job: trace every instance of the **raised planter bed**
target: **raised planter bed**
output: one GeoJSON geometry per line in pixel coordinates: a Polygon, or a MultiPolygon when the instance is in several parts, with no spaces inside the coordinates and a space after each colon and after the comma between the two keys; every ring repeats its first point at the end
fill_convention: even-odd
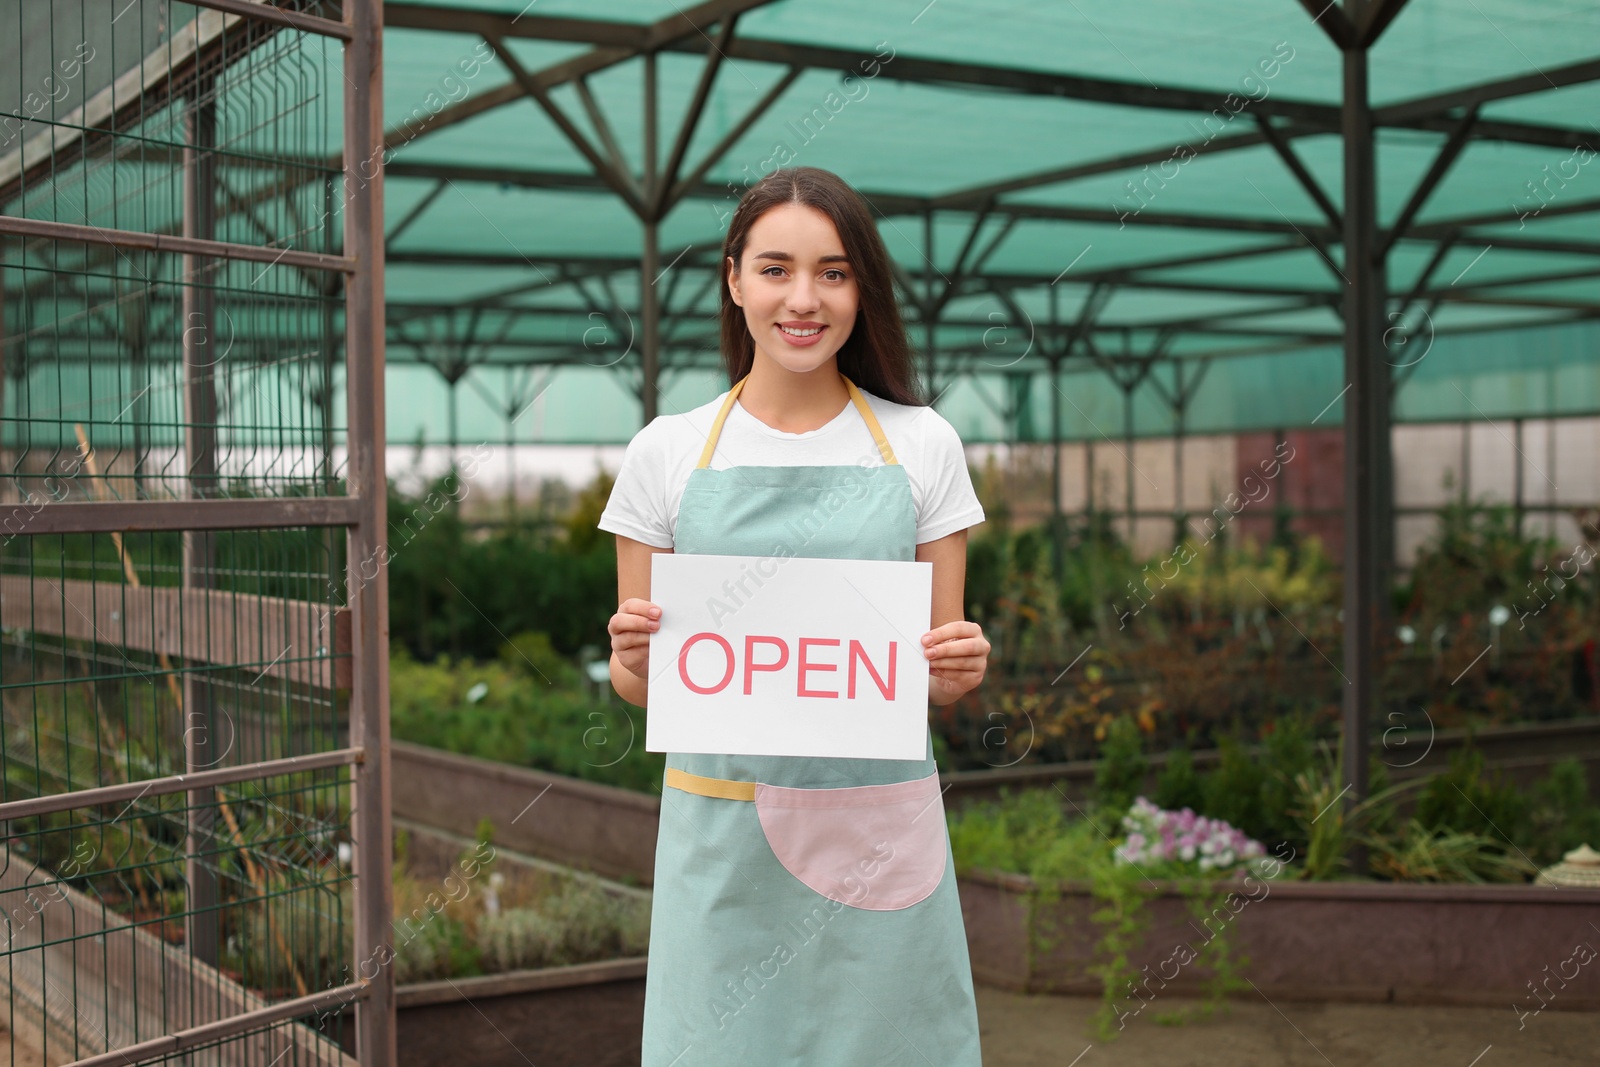
{"type": "MultiPolygon", "coordinates": [[[[396,986],[398,1067],[455,1067],[459,1064],[537,1064],[541,1067],[615,1067],[640,1063],[646,961],[642,956],[473,976],[411,981],[396,986]]],[[[396,816],[394,829],[405,832],[405,871],[409,877],[429,886],[459,872],[460,857],[477,849],[477,840],[466,834],[396,816]]],[[[649,903],[650,890],[618,882],[591,871],[580,871],[507,846],[498,827],[494,835],[493,871],[510,876],[502,891],[524,878],[546,873],[592,882],[609,895],[649,903]]],[[[342,1019],[333,1016],[323,1021],[324,1032],[336,1036],[347,1053],[354,1050],[353,1021],[347,1008],[342,1019]]],[[[557,795],[557,784],[532,811],[557,795]]]]}
{"type": "MultiPolygon", "coordinates": [[[[546,1067],[636,1067],[640,1063],[646,960],[639,958],[419,983],[396,987],[398,1067],[456,1067],[460,1064],[520,1064],[526,1061],[546,1067]]],[[[353,1026],[340,1027],[346,1051],[353,1054],[353,1026]]]]}
{"type": "MultiPolygon", "coordinates": [[[[269,1006],[267,999],[108,909],[101,901],[57,881],[51,872],[8,848],[0,847],[0,906],[10,918],[5,968],[0,969],[0,994],[10,1006],[9,1026],[27,1046],[45,1050],[45,1063],[53,1065],[108,1052],[269,1006]]],[[[336,1045],[307,1026],[287,1023],[225,1041],[201,1053],[207,1062],[228,1067],[284,1062],[316,1063],[330,1067],[360,1067],[355,1059],[341,1055],[336,1045]]]]}
{"type": "MultiPolygon", "coordinates": [[[[1378,883],[1305,883],[1274,880],[1265,898],[1248,902],[1229,923],[1237,951],[1251,959],[1241,972],[1270,998],[1540,1007],[1528,985],[1551,981],[1551,1008],[1600,1010],[1600,960],[1560,987],[1553,975],[1581,941],[1600,946],[1600,891],[1521,886],[1444,886],[1378,883]]],[[[660,798],[397,742],[394,759],[396,824],[444,828],[457,835],[453,849],[473,836],[479,817],[491,818],[496,845],[648,886],[652,879],[660,798]]],[[[974,975],[985,983],[1020,991],[1099,994],[1100,980],[1089,971],[1101,930],[1088,918],[1095,905],[1084,886],[1067,890],[1045,916],[1034,916],[1026,877],[974,874],[962,878],[960,888],[974,975]],[[1040,925],[1057,940],[1040,952],[1029,932],[1040,925]]],[[[1539,777],[1558,758],[1574,754],[1588,761],[1592,782],[1600,781],[1600,731],[1593,722],[1500,728],[1477,735],[1489,766],[1539,777]]],[[[1092,781],[1092,763],[947,774],[947,806],[996,795],[1002,786],[1017,788],[1060,782],[1069,795],[1083,795],[1092,781]]],[[[1187,899],[1174,889],[1147,902],[1151,925],[1132,966],[1157,971],[1179,943],[1198,944],[1208,936],[1191,924],[1187,899]]],[[[1441,733],[1427,757],[1394,777],[1439,770],[1459,738],[1441,733]]],[[[1183,968],[1166,989],[1181,994],[1198,993],[1204,976],[1197,965],[1183,968]]]]}
{"type": "MultiPolygon", "coordinates": [[[[1600,718],[1592,717],[1561,722],[1537,723],[1483,728],[1472,735],[1473,744],[1483,753],[1485,770],[1503,772],[1513,781],[1523,786],[1545,776],[1554,762],[1575,757],[1585,764],[1592,794],[1600,800],[1600,718]]],[[[997,799],[1002,789],[1058,788],[1075,801],[1089,797],[1098,761],[1081,760],[1058,763],[1030,764],[941,774],[947,808],[957,808],[973,802],[997,799]]],[[[1461,729],[1441,730],[1429,737],[1425,728],[1387,737],[1382,732],[1371,740],[1371,754],[1387,764],[1391,778],[1397,782],[1446,770],[1449,756],[1467,742],[1468,732],[1461,729]]],[[[1167,753],[1148,753],[1145,791],[1152,790],[1167,761],[1167,753]]],[[[1193,764],[1199,771],[1215,766],[1221,754],[1215,749],[1193,752],[1193,764]]]]}
{"type": "Polygon", "coordinates": [[[392,809],[396,819],[448,830],[471,839],[481,818],[490,819],[495,844],[609,877],[649,885],[653,881],[660,797],[397,741],[392,743],[392,809]]]}
{"type": "MultiPolygon", "coordinates": [[[[660,797],[398,741],[392,745],[393,811],[397,822],[449,830],[470,840],[481,817],[491,819],[494,844],[646,887],[652,884],[660,805],[660,797]]],[[[1474,739],[1484,753],[1486,769],[1504,771],[1515,781],[1526,783],[1544,776],[1557,760],[1575,756],[1586,764],[1592,789],[1600,799],[1600,718],[1484,729],[1474,739]]],[[[998,797],[1001,791],[1057,786],[1071,799],[1086,799],[1094,781],[1094,760],[941,774],[947,809],[998,797]]],[[[1444,770],[1449,754],[1465,742],[1465,731],[1454,730],[1412,739],[1406,748],[1382,748],[1382,738],[1374,739],[1373,752],[1389,761],[1396,781],[1444,770]]],[[[1149,788],[1166,763],[1165,753],[1149,755],[1149,788]]],[[[1195,752],[1195,767],[1203,769],[1217,762],[1216,751],[1195,752]]]]}
{"type": "MultiPolygon", "coordinates": [[[[1198,950],[1216,928],[1225,925],[1237,952],[1250,959],[1239,971],[1270,999],[1360,1001],[1539,1009],[1528,984],[1539,988],[1551,1009],[1600,1010],[1600,959],[1582,967],[1565,982],[1552,978],[1581,942],[1600,947],[1600,890],[1528,886],[1289,882],[1259,879],[1238,887],[1240,904],[1206,929],[1191,919],[1188,900],[1173,886],[1145,903],[1150,922],[1139,948],[1129,953],[1132,969],[1172,977],[1163,991],[1187,996],[1200,992],[1202,975],[1193,967],[1162,966],[1182,943],[1198,950]]],[[[1101,932],[1089,917],[1096,904],[1085,885],[1066,885],[1057,900],[1035,904],[1030,878],[974,871],[960,878],[959,888],[974,976],[981,982],[1014,991],[1098,994],[1102,985],[1089,970],[1101,932]]]]}
{"type": "MultiPolygon", "coordinates": [[[[464,835],[395,817],[393,821],[396,832],[404,830],[407,836],[407,869],[417,878],[442,880],[454,872],[459,858],[476,847],[476,841],[464,835]]],[[[524,853],[493,841],[496,869],[571,875],[593,878],[607,893],[643,900],[650,899],[650,890],[524,853]]]]}
{"type": "MultiPolygon", "coordinates": [[[[392,743],[393,809],[397,822],[444,829],[471,839],[481,818],[490,818],[495,844],[639,885],[652,884],[660,797],[403,742],[392,743]]],[[[1576,757],[1585,762],[1592,788],[1600,798],[1600,718],[1562,723],[1546,723],[1484,729],[1474,739],[1484,752],[1486,769],[1505,771],[1514,781],[1527,782],[1543,776],[1557,759],[1576,757]]],[[[1058,786],[1069,798],[1086,799],[1094,781],[1094,760],[942,774],[947,809],[997,797],[1002,789],[1058,786]]],[[[1382,738],[1375,739],[1374,752],[1389,760],[1397,781],[1445,769],[1449,754],[1465,741],[1464,731],[1440,731],[1429,746],[1426,738],[1414,738],[1407,749],[1382,747],[1382,738]]],[[[1149,756],[1149,787],[1165,765],[1165,753],[1149,756]]],[[[1197,769],[1214,765],[1218,753],[1208,750],[1193,754],[1197,769]]]]}

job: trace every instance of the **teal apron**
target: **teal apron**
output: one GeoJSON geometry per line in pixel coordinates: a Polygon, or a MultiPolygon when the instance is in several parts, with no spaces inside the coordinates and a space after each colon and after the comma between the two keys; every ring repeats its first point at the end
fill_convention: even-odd
{"type": "MultiPolygon", "coordinates": [[[[725,755],[668,753],[657,848],[642,1049],[644,1067],[772,1067],[804,1064],[813,1067],[980,1067],[979,1033],[967,948],[930,736],[923,760],[725,755]]],[[[915,557],[915,512],[909,481],[860,391],[846,378],[852,401],[877,441],[883,465],[708,467],[717,439],[744,382],[732,387],[684,491],[677,520],[676,553],[913,561],[915,557]]]]}

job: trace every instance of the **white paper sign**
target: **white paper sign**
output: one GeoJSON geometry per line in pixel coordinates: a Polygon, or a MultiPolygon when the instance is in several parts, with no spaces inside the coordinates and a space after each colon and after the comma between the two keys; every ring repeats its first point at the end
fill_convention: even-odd
{"type": "Polygon", "coordinates": [[[661,553],[652,556],[651,600],[662,608],[661,628],[651,635],[646,750],[703,753],[846,757],[921,760],[927,753],[928,667],[920,637],[930,629],[932,569],[931,563],[661,553]]]}

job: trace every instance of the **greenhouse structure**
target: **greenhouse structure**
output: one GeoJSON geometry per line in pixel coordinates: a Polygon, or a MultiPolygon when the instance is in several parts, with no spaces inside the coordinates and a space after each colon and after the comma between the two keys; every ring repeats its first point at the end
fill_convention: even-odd
{"type": "MultiPolygon", "coordinates": [[[[50,1064],[408,1062],[394,972],[396,790],[406,785],[391,745],[390,479],[412,445],[503,469],[509,495],[541,450],[623,446],[649,420],[706,403],[727,388],[718,334],[723,235],[743,190],[776,167],[834,170],[866,197],[887,244],[925,395],[970,449],[1037,476],[1010,482],[1010,521],[1049,529],[1058,572],[1074,525],[1098,517],[1146,555],[1223,527],[1315,533],[1342,572],[1335,658],[1343,811],[1372,794],[1367,752],[1386,730],[1382,661],[1399,625],[1393,587],[1448,505],[1503,500],[1515,529],[1582,549],[1600,532],[1600,5],[1499,0],[1155,0],[1133,5],[1018,5],[969,0],[0,0],[0,623],[8,1029],[50,1064]],[[1282,515],[1240,512],[1253,483],[1282,515]]],[[[1148,590],[1110,589],[1115,616],[1148,590]]]]}

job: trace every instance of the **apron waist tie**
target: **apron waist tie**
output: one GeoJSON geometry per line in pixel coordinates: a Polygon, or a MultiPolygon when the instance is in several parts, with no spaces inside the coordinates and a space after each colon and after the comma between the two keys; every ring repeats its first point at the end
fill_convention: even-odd
{"type": "Polygon", "coordinates": [[[665,785],[690,793],[714,798],[754,802],[756,783],[695,775],[676,768],[668,767],[665,773],[665,785]]]}

